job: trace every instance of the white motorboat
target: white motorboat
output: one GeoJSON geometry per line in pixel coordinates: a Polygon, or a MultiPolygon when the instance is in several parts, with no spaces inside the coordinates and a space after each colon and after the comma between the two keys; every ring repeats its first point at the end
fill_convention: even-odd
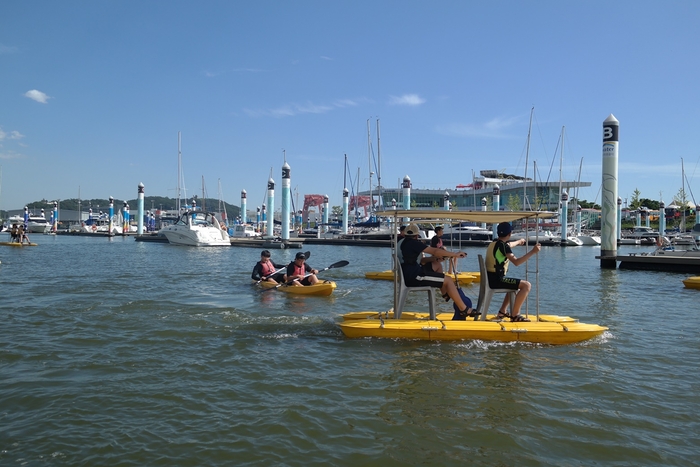
{"type": "MultiPolygon", "coordinates": [[[[27,224],[27,233],[43,233],[51,228],[51,223],[45,217],[44,211],[42,208],[42,213],[38,216],[29,212],[27,224]]],[[[24,225],[24,217],[19,215],[12,216],[7,219],[7,224],[10,228],[13,224],[24,225]]]]}
{"type": "Polygon", "coordinates": [[[113,219],[111,232],[110,229],[109,214],[99,212],[101,213],[96,217],[90,216],[84,224],[81,224],[79,231],[83,233],[91,233],[104,234],[121,235],[123,231],[121,224],[114,216],[113,219]]]}
{"type": "Polygon", "coordinates": [[[583,234],[575,236],[582,242],[582,246],[601,246],[601,238],[599,235],[587,234],[583,234]]]}
{"type": "Polygon", "coordinates": [[[635,226],[632,231],[627,233],[623,233],[623,238],[630,238],[640,240],[641,243],[651,244],[656,243],[659,237],[659,232],[649,227],[641,226],[635,226]]]}
{"type": "Polygon", "coordinates": [[[187,211],[181,215],[175,223],[161,229],[160,233],[166,237],[170,243],[175,245],[198,246],[231,246],[230,237],[213,213],[200,211],[187,211]]]}
{"type": "Polygon", "coordinates": [[[253,226],[249,224],[236,224],[232,227],[233,233],[231,236],[234,238],[246,238],[259,237],[261,236],[259,232],[256,232],[253,226]]]}
{"type": "Polygon", "coordinates": [[[442,237],[444,241],[448,240],[457,241],[455,240],[470,241],[474,241],[478,240],[483,241],[493,241],[493,234],[492,230],[482,228],[475,225],[467,225],[467,223],[461,223],[460,225],[448,227],[444,229],[442,237]]]}

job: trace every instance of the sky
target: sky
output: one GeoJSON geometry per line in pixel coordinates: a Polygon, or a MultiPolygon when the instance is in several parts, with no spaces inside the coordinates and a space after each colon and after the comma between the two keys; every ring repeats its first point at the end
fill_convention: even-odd
{"type": "Polygon", "coordinates": [[[630,200],[637,189],[642,197],[670,203],[683,185],[681,159],[687,180],[686,194],[700,198],[700,1],[605,1],[416,1],[410,0],[280,1],[6,0],[0,18],[0,209],[19,209],[31,201],[76,198],[135,199],[139,182],[144,184],[146,195],[175,197],[178,180],[178,131],[181,135],[183,187],[189,197],[203,193],[239,206],[241,189],[247,190],[249,210],[265,202],[268,178],[276,181],[276,211],[281,206],[281,172],[285,157],[290,166],[293,201],[303,203],[303,194],[328,194],[331,205],[342,205],[342,187],[359,182],[361,191],[369,189],[370,153],[381,156],[382,185],[393,188],[408,174],[415,188],[455,190],[456,185],[471,183],[474,171],[495,169],[517,174],[532,173],[536,161],[538,180],[558,181],[561,162],[563,179],[592,182],[578,197],[601,203],[602,123],[611,113],[620,121],[619,197],[630,200]],[[529,151],[527,140],[533,114],[529,151]]]}

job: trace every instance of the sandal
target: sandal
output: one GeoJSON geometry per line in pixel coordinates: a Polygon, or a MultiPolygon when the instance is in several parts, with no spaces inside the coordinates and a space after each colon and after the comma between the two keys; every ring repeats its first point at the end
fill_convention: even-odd
{"type": "Polygon", "coordinates": [[[452,320],[466,320],[466,317],[475,318],[481,315],[481,313],[472,308],[467,308],[464,310],[458,310],[456,304],[453,304],[453,308],[455,309],[455,313],[452,320]]]}
{"type": "Polygon", "coordinates": [[[502,321],[502,320],[507,318],[511,318],[510,314],[507,313],[500,310],[499,310],[498,314],[491,320],[498,321],[502,321]]]}
{"type": "Polygon", "coordinates": [[[481,315],[481,313],[472,308],[467,308],[469,309],[465,310],[466,314],[466,317],[477,317],[481,315]]]}
{"type": "Polygon", "coordinates": [[[530,322],[532,321],[528,318],[519,314],[517,314],[519,315],[511,316],[511,322],[530,322]]]}

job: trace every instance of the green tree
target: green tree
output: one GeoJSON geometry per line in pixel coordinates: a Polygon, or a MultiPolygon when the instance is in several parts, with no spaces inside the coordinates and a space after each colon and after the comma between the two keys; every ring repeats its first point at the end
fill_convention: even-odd
{"type": "Polygon", "coordinates": [[[506,208],[510,211],[518,211],[522,210],[522,200],[519,194],[511,194],[508,198],[507,202],[506,203],[506,208]]]}
{"type": "Polygon", "coordinates": [[[684,210],[685,208],[686,210],[688,201],[686,192],[684,188],[680,188],[678,192],[674,198],[674,204],[681,206],[684,210]]]}
{"type": "Polygon", "coordinates": [[[629,207],[630,209],[635,210],[643,206],[640,200],[640,196],[641,194],[639,190],[635,188],[630,200],[629,207]]]}
{"type": "Polygon", "coordinates": [[[651,200],[646,198],[641,198],[643,199],[640,199],[641,206],[647,207],[648,208],[652,210],[658,210],[660,205],[660,202],[655,200],[651,200]]]}

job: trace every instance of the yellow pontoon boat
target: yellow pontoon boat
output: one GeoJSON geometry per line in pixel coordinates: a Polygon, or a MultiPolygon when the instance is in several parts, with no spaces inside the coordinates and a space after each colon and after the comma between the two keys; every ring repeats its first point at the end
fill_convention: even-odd
{"type": "MultiPolygon", "coordinates": [[[[494,293],[512,293],[512,291],[490,289],[487,279],[481,280],[477,311],[482,314],[473,320],[453,322],[451,313],[436,313],[435,305],[437,290],[426,287],[406,287],[401,273],[394,276],[394,307],[388,311],[362,311],[345,314],[339,325],[345,336],[352,338],[397,338],[435,340],[455,340],[474,339],[505,342],[516,341],[550,344],[570,344],[590,339],[603,333],[609,328],[593,324],[580,323],[574,317],[529,313],[530,322],[511,322],[507,320],[496,321],[493,315],[487,316],[489,304],[494,293]],[[419,312],[401,312],[408,292],[428,292],[429,302],[429,313],[419,312]]],[[[392,212],[397,224],[400,218],[410,218],[414,222],[443,220],[449,215],[448,221],[467,221],[491,223],[510,222],[523,218],[551,218],[557,213],[543,212],[475,212],[417,211],[396,211],[392,212]]],[[[484,278],[485,267],[483,258],[479,254],[480,274],[484,278]]],[[[394,245],[394,265],[398,263],[394,245]]]]}

